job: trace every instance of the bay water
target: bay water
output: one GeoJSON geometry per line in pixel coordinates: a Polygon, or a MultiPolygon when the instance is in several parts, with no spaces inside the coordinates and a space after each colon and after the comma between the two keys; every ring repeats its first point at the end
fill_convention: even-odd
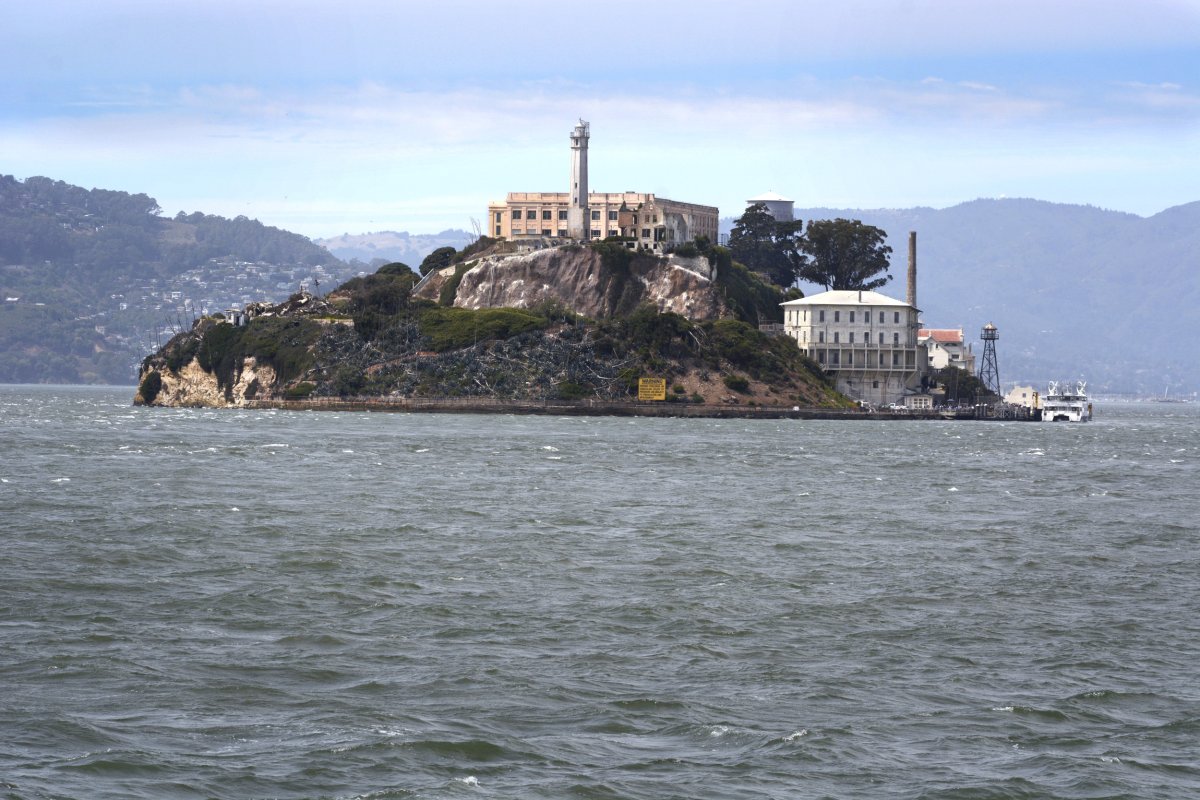
{"type": "Polygon", "coordinates": [[[1180,798],[1200,795],[1200,407],[1182,404],[1100,404],[1091,424],[577,418],[132,408],[131,388],[0,387],[0,798],[1180,798]]]}

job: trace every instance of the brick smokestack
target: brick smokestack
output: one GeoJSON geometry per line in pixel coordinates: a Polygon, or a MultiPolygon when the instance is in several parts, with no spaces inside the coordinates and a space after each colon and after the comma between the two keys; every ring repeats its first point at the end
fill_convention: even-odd
{"type": "Polygon", "coordinates": [[[917,297],[916,292],[916,277],[917,273],[916,258],[916,231],[909,231],[908,254],[907,289],[906,300],[907,304],[916,308],[917,297]]]}

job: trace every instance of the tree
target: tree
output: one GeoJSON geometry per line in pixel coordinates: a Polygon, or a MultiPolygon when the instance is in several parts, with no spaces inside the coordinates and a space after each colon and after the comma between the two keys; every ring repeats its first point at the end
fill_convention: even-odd
{"type": "Polygon", "coordinates": [[[811,259],[799,270],[799,277],[805,281],[822,285],[831,290],[873,290],[881,287],[891,280],[891,275],[876,276],[887,271],[890,265],[889,256],[893,249],[884,244],[887,233],[876,227],[864,224],[859,220],[838,219],[810,222],[800,247],[811,259]]]}
{"type": "Polygon", "coordinates": [[[436,271],[450,266],[457,254],[456,248],[445,246],[436,249],[429,254],[422,262],[419,267],[420,275],[424,276],[433,271],[436,271]]]}
{"type": "Polygon", "coordinates": [[[802,221],[778,221],[768,212],[765,203],[752,204],[735,223],[728,244],[734,260],[753,270],[764,274],[777,285],[786,287],[792,285],[806,264],[806,257],[800,252],[802,221]]]}

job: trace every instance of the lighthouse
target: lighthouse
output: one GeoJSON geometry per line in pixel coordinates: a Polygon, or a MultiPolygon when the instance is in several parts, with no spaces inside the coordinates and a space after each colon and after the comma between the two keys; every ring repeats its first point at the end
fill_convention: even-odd
{"type": "Polygon", "coordinates": [[[585,240],[589,238],[590,228],[588,201],[589,197],[588,180],[588,144],[590,136],[590,126],[588,122],[580,119],[570,135],[572,156],[571,161],[571,183],[567,222],[568,237],[585,240]]]}

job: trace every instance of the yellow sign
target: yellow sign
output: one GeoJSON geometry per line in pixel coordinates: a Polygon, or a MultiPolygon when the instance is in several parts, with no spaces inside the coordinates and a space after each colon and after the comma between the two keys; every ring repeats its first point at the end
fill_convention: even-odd
{"type": "Polygon", "coordinates": [[[661,401],[666,400],[666,380],[661,378],[639,378],[638,391],[638,401],[644,400],[661,401]]]}

